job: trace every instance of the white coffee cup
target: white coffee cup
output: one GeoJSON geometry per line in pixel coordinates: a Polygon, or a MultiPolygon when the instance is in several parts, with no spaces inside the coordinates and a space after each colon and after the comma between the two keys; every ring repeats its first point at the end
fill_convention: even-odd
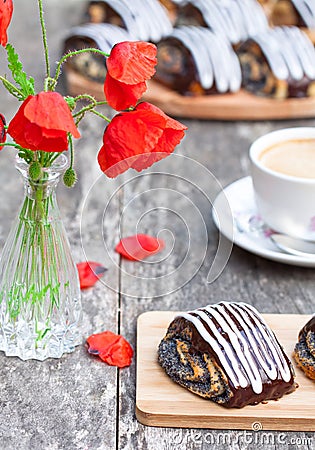
{"type": "Polygon", "coordinates": [[[298,128],[290,128],[278,130],[267,134],[254,141],[250,148],[251,173],[258,212],[266,224],[273,230],[296,237],[309,240],[315,240],[315,173],[313,178],[306,178],[284,174],[268,168],[261,162],[262,153],[276,144],[292,140],[306,140],[315,139],[315,128],[307,127],[302,127],[298,128]]]}

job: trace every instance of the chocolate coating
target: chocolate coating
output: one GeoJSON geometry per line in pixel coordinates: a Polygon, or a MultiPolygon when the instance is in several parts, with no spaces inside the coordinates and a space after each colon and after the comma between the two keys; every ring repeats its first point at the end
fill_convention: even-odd
{"type": "Polygon", "coordinates": [[[315,333],[315,314],[304,326],[301,330],[299,334],[299,339],[300,339],[302,335],[309,333],[307,332],[311,332],[315,333]]]}
{"type": "Polygon", "coordinates": [[[173,380],[197,394],[229,408],[235,407],[239,408],[249,405],[253,405],[267,400],[278,399],[284,395],[294,391],[297,387],[294,381],[294,372],[292,364],[272,332],[255,310],[245,309],[248,305],[233,303],[221,303],[212,307],[202,308],[176,317],[170,325],[166,335],[159,346],[159,362],[173,380]],[[204,361],[212,361],[208,366],[208,377],[204,369],[204,361]],[[181,350],[182,345],[187,350],[186,363],[182,363],[186,356],[181,350]],[[172,350],[172,364],[168,360],[168,352],[172,350]],[[187,373],[190,362],[192,368],[188,378],[187,373]],[[215,385],[214,378],[218,379],[215,385]]]}
{"type": "MultiPolygon", "coordinates": [[[[224,406],[230,408],[241,408],[247,405],[254,405],[259,403],[264,400],[269,400],[281,398],[284,395],[294,391],[295,390],[294,379],[294,374],[292,369],[292,375],[289,382],[284,382],[281,378],[280,373],[276,380],[270,380],[263,371],[260,371],[263,381],[263,390],[260,394],[256,394],[250,385],[246,388],[235,387],[231,382],[231,381],[227,376],[229,387],[233,395],[228,399],[224,406]]],[[[182,330],[187,327],[191,327],[192,333],[191,348],[190,353],[192,354],[196,352],[207,353],[211,355],[219,366],[221,365],[216,354],[213,351],[210,346],[200,335],[193,324],[189,324],[186,319],[178,318],[173,321],[172,327],[176,334],[180,335],[182,330]]],[[[287,356],[284,353],[287,363],[291,365],[291,364],[287,356]]]]}

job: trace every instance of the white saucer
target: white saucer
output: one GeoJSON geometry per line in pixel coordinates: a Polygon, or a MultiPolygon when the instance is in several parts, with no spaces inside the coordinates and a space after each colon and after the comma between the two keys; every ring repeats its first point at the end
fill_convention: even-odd
{"type": "Polygon", "coordinates": [[[212,216],[217,227],[222,234],[231,241],[240,247],[250,252],[265,258],[287,264],[305,267],[315,267],[315,258],[296,256],[285,253],[278,249],[271,241],[268,236],[268,228],[262,221],[259,216],[255,202],[252,181],[251,177],[249,176],[238,180],[226,187],[217,197],[213,205],[212,216]]]}

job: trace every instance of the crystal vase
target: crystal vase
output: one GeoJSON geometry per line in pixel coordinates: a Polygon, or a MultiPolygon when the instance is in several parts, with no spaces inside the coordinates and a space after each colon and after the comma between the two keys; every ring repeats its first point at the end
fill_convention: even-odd
{"type": "Polygon", "coordinates": [[[42,178],[35,182],[30,179],[28,172],[28,165],[23,159],[17,158],[16,167],[23,177],[25,194],[22,206],[12,227],[3,250],[0,262],[0,349],[8,356],[17,356],[23,360],[30,359],[43,360],[50,357],[59,358],[65,353],[72,352],[81,341],[79,326],[81,311],[80,289],[77,270],[72,257],[69,244],[61,218],[56,199],[56,187],[67,165],[67,158],[61,154],[51,167],[43,169],[42,178]]]}

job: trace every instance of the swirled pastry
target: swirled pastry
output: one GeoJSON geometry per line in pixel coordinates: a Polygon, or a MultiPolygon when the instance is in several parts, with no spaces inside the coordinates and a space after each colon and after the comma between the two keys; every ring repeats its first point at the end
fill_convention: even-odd
{"type": "Polygon", "coordinates": [[[223,36],[233,44],[237,44],[245,40],[250,36],[268,28],[268,21],[264,11],[260,4],[255,0],[190,0],[180,4],[181,6],[178,11],[177,25],[190,25],[207,27],[223,36]]]}
{"type": "Polygon", "coordinates": [[[311,379],[315,380],[315,316],[313,316],[302,329],[299,334],[298,338],[298,342],[295,347],[294,352],[294,357],[298,365],[305,373],[311,379]]]}
{"type": "Polygon", "coordinates": [[[158,43],[158,64],[156,68],[156,72],[155,79],[168,87],[185,95],[196,95],[218,93],[235,92],[239,90],[241,85],[241,73],[239,60],[231,45],[222,35],[215,33],[204,27],[184,26],[174,29],[171,35],[158,43]]]}
{"type": "Polygon", "coordinates": [[[223,302],[188,312],[179,314],[170,325],[165,336],[158,347],[158,361],[172,380],[194,393],[211,400],[226,407],[238,407],[278,398],[295,390],[294,371],[291,363],[274,334],[256,309],[245,303],[223,302]]]}
{"type": "MultiPolygon", "coordinates": [[[[112,47],[119,42],[129,40],[134,40],[128,32],[127,30],[111,24],[86,24],[72,28],[65,40],[64,51],[66,53],[70,51],[78,50],[89,47],[97,48],[107,53],[109,53],[112,47]]],[[[103,83],[106,75],[105,59],[101,55],[93,53],[82,53],[67,60],[67,65],[73,70],[81,74],[92,81],[103,83]]]]}
{"type": "Polygon", "coordinates": [[[89,22],[96,23],[104,22],[119,26],[127,30],[135,40],[140,40],[156,42],[168,34],[172,31],[172,24],[166,10],[158,0],[98,0],[89,2],[86,15],[89,22]]]}
{"type": "Polygon", "coordinates": [[[296,27],[276,27],[256,35],[241,45],[238,51],[242,69],[242,84],[245,89],[256,94],[274,97],[275,98],[300,97],[315,96],[315,50],[312,43],[303,31],[296,27]]]}

